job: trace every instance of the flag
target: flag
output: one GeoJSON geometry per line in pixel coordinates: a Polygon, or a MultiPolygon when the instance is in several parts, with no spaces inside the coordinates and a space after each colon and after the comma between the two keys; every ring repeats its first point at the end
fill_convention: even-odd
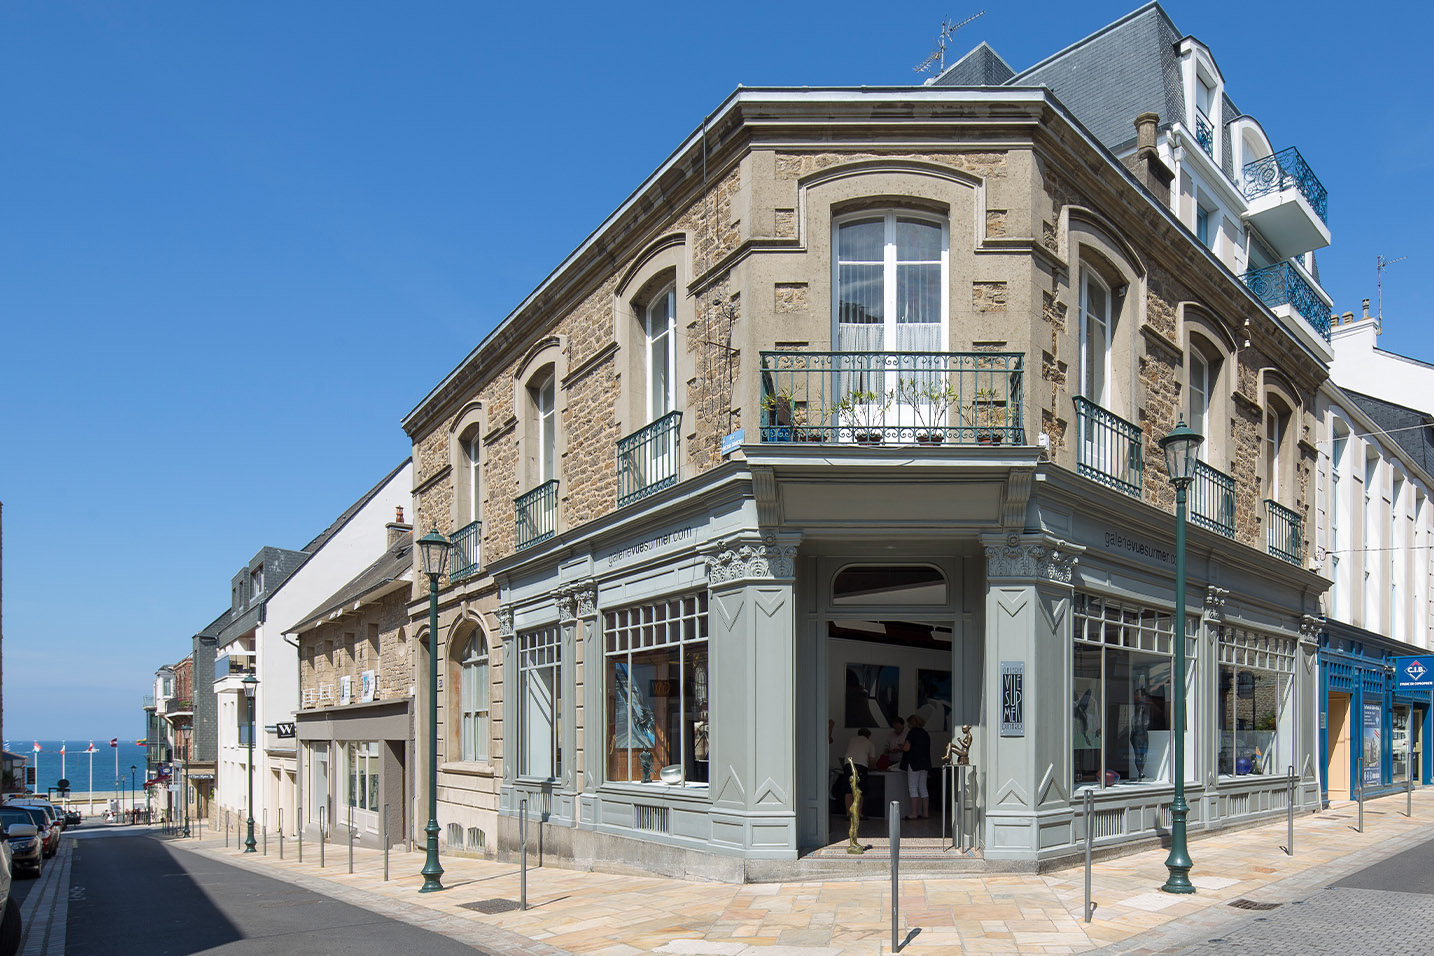
{"type": "Polygon", "coordinates": [[[118,748],[118,738],[112,738],[109,745],[113,748],[118,748]]]}
{"type": "Polygon", "coordinates": [[[97,752],[93,742],[94,741],[90,741],[88,749],[84,752],[88,753],[92,753],[97,752]]]}
{"type": "Polygon", "coordinates": [[[62,746],[60,750],[60,753],[62,756],[66,754],[66,747],[64,742],[62,742],[62,746]]]}
{"type": "Polygon", "coordinates": [[[146,739],[139,739],[135,741],[137,746],[147,746],[147,742],[146,739]]]}
{"type": "Polygon", "coordinates": [[[37,740],[33,745],[33,752],[37,753],[41,752],[41,747],[37,740]]]}

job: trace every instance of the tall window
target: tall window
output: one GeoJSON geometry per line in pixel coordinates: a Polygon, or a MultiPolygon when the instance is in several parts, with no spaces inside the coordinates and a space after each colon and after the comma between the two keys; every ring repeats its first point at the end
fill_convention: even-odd
{"type": "Polygon", "coordinates": [[[490,701],[489,662],[486,643],[481,634],[475,632],[468,640],[460,657],[460,730],[462,759],[466,761],[487,761],[489,757],[489,719],[490,701]]]}
{"type": "Polygon", "coordinates": [[[1209,211],[1203,206],[1197,204],[1195,216],[1196,234],[1201,244],[1209,248],[1213,248],[1211,242],[1210,225],[1209,221],[1210,217],[1209,211]]]}
{"type": "Polygon", "coordinates": [[[1271,400],[1267,405],[1265,415],[1264,451],[1263,460],[1265,492],[1268,499],[1280,502],[1283,477],[1282,460],[1289,415],[1288,411],[1271,400]]]}
{"type": "Polygon", "coordinates": [[[675,385],[673,379],[675,364],[675,287],[670,286],[655,295],[645,308],[646,351],[648,378],[648,421],[655,421],[675,409],[675,385]]]}
{"type": "Polygon", "coordinates": [[[380,779],[380,754],[378,741],[345,742],[342,752],[348,778],[347,805],[357,810],[378,812],[381,806],[380,779]]]}
{"type": "Polygon", "coordinates": [[[1080,335],[1081,395],[1097,405],[1108,408],[1109,403],[1108,385],[1110,374],[1111,314],[1111,298],[1109,288],[1094,271],[1087,268],[1081,270],[1080,335]]]}
{"type": "Polygon", "coordinates": [[[1286,719],[1295,664],[1296,641],[1292,638],[1263,634],[1235,627],[1222,627],[1220,632],[1218,681],[1219,733],[1218,772],[1225,775],[1282,774],[1294,755],[1289,738],[1290,722],[1286,719]]]}
{"type": "Polygon", "coordinates": [[[671,600],[614,610],[605,614],[608,781],[704,785],[708,780],[709,738],[708,705],[708,599],[705,591],[671,600]]]}
{"type": "MultiPolygon", "coordinates": [[[[1171,780],[1173,695],[1172,664],[1173,614],[1085,594],[1075,595],[1074,677],[1072,715],[1074,785],[1102,786],[1171,780]]],[[[1192,616],[1187,623],[1187,653],[1193,656],[1195,642],[1188,638],[1196,620],[1192,616]]]]}
{"type": "Polygon", "coordinates": [[[311,747],[311,771],[310,794],[307,798],[310,809],[310,821],[319,822],[321,808],[324,812],[326,825],[332,823],[332,809],[330,799],[329,756],[329,744],[325,742],[314,742],[311,747]]]}
{"type": "Polygon", "coordinates": [[[1201,460],[1205,460],[1212,435],[1209,416],[1213,382],[1213,375],[1211,363],[1197,348],[1192,347],[1190,353],[1189,386],[1189,426],[1208,439],[1201,443],[1198,450],[1201,460]]]}
{"type": "Polygon", "coordinates": [[[1329,524],[1329,545],[1331,565],[1331,576],[1335,584],[1330,593],[1331,615],[1337,618],[1343,609],[1342,583],[1340,579],[1340,566],[1344,542],[1343,526],[1345,520],[1342,501],[1343,490],[1342,477],[1344,454],[1348,444],[1348,433],[1336,422],[1334,427],[1330,468],[1330,496],[1328,504],[1329,524]]]}
{"type": "Polygon", "coordinates": [[[556,379],[552,372],[548,370],[530,389],[536,421],[537,452],[536,459],[537,472],[536,477],[538,484],[554,479],[556,475],[556,379]]]}
{"type": "Polygon", "coordinates": [[[519,754],[518,771],[521,776],[542,779],[556,779],[562,772],[561,733],[561,636],[558,628],[552,627],[521,634],[518,639],[519,688],[518,729],[519,754]]]}
{"type": "Polygon", "coordinates": [[[480,438],[476,428],[464,447],[466,457],[465,466],[465,489],[468,500],[470,522],[478,520],[480,504],[480,438]]]}
{"type": "Polygon", "coordinates": [[[836,341],[838,350],[862,352],[879,351],[933,352],[942,350],[945,341],[948,249],[946,221],[910,213],[889,212],[841,221],[836,228],[836,341]]]}
{"type": "Polygon", "coordinates": [[[1363,590],[1364,610],[1362,625],[1371,630],[1377,626],[1378,620],[1377,611],[1379,604],[1375,590],[1376,582],[1374,574],[1373,556],[1380,544],[1377,506],[1379,497],[1376,487],[1378,476],[1379,457],[1367,450],[1365,463],[1363,492],[1364,512],[1363,590]]]}

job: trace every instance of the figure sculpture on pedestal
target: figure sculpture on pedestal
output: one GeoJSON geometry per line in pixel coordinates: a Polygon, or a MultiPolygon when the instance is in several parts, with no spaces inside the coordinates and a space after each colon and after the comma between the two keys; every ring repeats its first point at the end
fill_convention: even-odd
{"type": "Polygon", "coordinates": [[[864,848],[858,842],[858,832],[861,815],[862,793],[859,784],[859,772],[853,759],[847,757],[847,762],[850,768],[850,784],[853,798],[848,813],[850,818],[848,854],[859,855],[864,853],[864,848]]]}

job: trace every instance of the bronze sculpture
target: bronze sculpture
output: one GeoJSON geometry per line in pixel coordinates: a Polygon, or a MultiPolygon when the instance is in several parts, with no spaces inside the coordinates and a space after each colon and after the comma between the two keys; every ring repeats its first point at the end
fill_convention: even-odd
{"type": "Polygon", "coordinates": [[[859,774],[853,759],[846,758],[851,771],[850,784],[853,798],[847,814],[850,816],[848,854],[859,855],[864,853],[864,848],[857,842],[862,802],[862,794],[859,784],[859,774]]]}

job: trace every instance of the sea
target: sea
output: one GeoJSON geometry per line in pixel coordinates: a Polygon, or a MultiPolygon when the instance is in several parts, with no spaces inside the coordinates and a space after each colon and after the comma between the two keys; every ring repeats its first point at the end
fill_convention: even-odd
{"type": "Polygon", "coordinates": [[[146,747],[134,738],[119,738],[117,749],[109,746],[111,735],[94,739],[93,780],[91,784],[91,756],[85,752],[91,743],[89,738],[62,740],[11,738],[4,742],[4,750],[28,758],[27,766],[38,768],[34,792],[45,793],[48,787],[55,786],[62,775],[62,757],[60,751],[64,745],[63,770],[73,793],[114,793],[116,789],[116,754],[119,766],[120,790],[127,791],[130,785],[130,767],[135,766],[134,780],[137,788],[144,784],[146,765],[146,747]],[[41,749],[37,754],[33,749],[37,741],[41,749]]]}

